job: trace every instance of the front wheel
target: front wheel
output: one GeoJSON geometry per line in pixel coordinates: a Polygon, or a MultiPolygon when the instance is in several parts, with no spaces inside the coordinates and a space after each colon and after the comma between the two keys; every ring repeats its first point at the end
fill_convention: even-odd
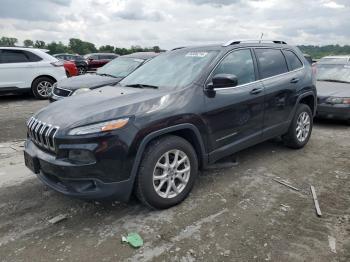
{"type": "Polygon", "coordinates": [[[308,142],[312,132],[313,124],[313,116],[311,110],[309,106],[305,104],[299,104],[291,124],[287,133],[283,137],[284,142],[287,146],[292,148],[297,149],[304,147],[308,142]]]}
{"type": "Polygon", "coordinates": [[[136,185],[136,193],[139,200],[151,208],[160,209],[165,209],[180,203],[185,199],[190,192],[197,176],[198,168],[198,162],[196,153],[190,143],[181,137],[173,136],[167,136],[151,142],[145,151],[143,157],[139,170],[136,185]]]}

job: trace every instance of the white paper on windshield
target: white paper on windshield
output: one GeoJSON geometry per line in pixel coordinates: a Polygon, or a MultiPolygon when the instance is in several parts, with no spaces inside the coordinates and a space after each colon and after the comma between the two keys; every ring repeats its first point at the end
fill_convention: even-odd
{"type": "Polygon", "coordinates": [[[197,57],[201,58],[205,57],[208,53],[209,52],[190,52],[188,53],[184,56],[189,57],[197,57]]]}

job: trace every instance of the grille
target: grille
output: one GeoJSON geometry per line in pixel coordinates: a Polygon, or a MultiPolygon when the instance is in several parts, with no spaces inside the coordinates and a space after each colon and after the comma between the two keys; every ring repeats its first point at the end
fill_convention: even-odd
{"type": "Polygon", "coordinates": [[[33,142],[39,146],[47,149],[51,151],[56,151],[55,136],[57,132],[59,129],[59,127],[48,124],[45,123],[33,117],[32,117],[27,121],[28,134],[30,138],[33,142]]]}
{"type": "Polygon", "coordinates": [[[65,97],[69,96],[70,95],[72,91],[55,87],[53,91],[54,94],[58,96],[65,97]]]}

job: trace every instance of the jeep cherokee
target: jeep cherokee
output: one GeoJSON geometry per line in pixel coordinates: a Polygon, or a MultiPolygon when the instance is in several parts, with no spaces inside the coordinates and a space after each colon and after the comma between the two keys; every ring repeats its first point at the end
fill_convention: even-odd
{"type": "Polygon", "coordinates": [[[133,191],[145,205],[159,209],[171,207],[184,200],[193,187],[199,169],[238,151],[280,135],[287,146],[298,149],[305,146],[311,135],[316,105],[315,79],[310,65],[299,50],[281,41],[231,41],[223,45],[180,48],[161,54],[132,73],[115,86],[109,86],[54,103],[41,110],[28,120],[28,138],[25,144],[25,163],[46,185],[66,195],[89,199],[103,199],[110,198],[127,201],[133,191]]]}

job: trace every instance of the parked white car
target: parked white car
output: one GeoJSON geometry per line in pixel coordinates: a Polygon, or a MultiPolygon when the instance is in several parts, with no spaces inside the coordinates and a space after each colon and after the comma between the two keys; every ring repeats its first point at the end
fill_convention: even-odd
{"type": "Polygon", "coordinates": [[[50,95],[54,83],[59,80],[66,78],[65,68],[64,70],[63,62],[59,60],[39,49],[32,48],[10,47],[0,47],[0,93],[22,93],[31,91],[37,99],[47,99],[50,95]]]}

